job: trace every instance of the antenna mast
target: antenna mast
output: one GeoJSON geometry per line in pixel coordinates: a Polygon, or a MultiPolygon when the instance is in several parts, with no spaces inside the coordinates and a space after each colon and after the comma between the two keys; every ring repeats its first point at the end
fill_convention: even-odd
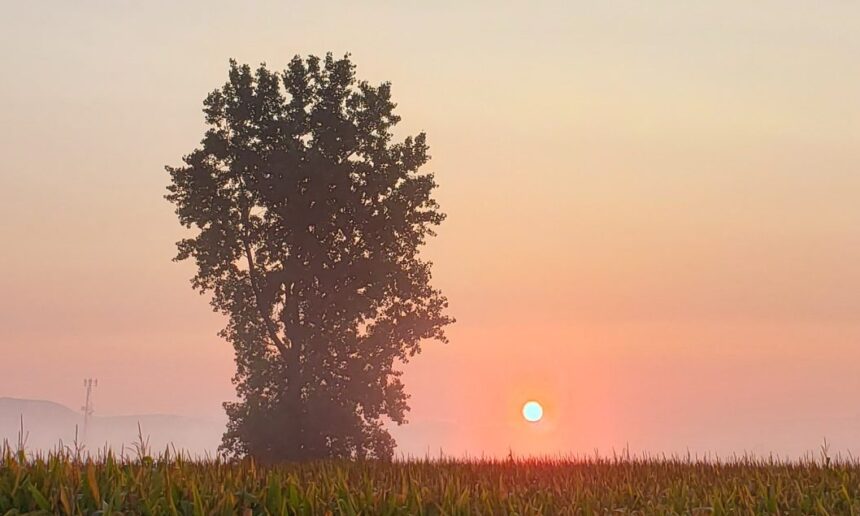
{"type": "Polygon", "coordinates": [[[87,440],[87,434],[89,419],[91,415],[93,415],[94,411],[92,399],[92,392],[93,388],[98,386],[98,379],[88,378],[84,380],[84,385],[86,389],[86,393],[85,404],[82,408],[84,419],[83,426],[82,443],[86,444],[87,440]]]}

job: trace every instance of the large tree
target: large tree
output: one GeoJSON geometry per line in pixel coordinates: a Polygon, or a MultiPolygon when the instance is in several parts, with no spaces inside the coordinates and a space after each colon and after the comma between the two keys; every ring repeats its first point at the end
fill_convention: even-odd
{"type": "Polygon", "coordinates": [[[446,341],[444,327],[451,322],[445,297],[430,285],[431,264],[419,256],[420,248],[444,218],[431,194],[436,185],[432,174],[418,171],[429,160],[424,133],[395,142],[391,131],[400,119],[395,113],[388,82],[375,86],[357,79],[349,56],[336,60],[329,54],[325,58],[296,56],[282,73],[230,63],[228,82],[207,96],[204,109],[207,129],[200,147],[183,158],[184,166],[166,168],[172,177],[168,195],[183,226],[193,229],[193,236],[179,241],[177,260],[193,259],[198,267],[192,285],[202,293],[211,293],[212,307],[230,317],[222,334],[235,348],[237,372],[234,378],[239,402],[224,404],[230,421],[221,446],[226,452],[274,461],[324,457],[391,457],[395,443],[383,425],[389,420],[402,425],[409,406],[397,366],[419,352],[423,339],[446,341]]]}

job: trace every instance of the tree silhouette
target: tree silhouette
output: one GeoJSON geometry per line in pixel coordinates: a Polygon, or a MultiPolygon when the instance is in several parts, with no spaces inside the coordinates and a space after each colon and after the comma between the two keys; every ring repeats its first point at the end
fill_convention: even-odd
{"type": "Polygon", "coordinates": [[[436,185],[432,174],[418,171],[429,160],[424,133],[395,142],[391,130],[399,121],[387,82],[375,87],[357,79],[349,55],[336,60],[329,53],[325,58],[296,56],[282,73],[230,63],[229,82],[206,97],[204,110],[208,128],[199,148],[183,158],[184,166],[166,167],[172,179],[166,198],[174,204],[181,224],[195,230],[193,238],[180,240],[176,260],[194,259],[198,268],[192,285],[202,293],[211,293],[212,307],[230,317],[221,335],[235,347],[237,371],[233,379],[240,401],[224,405],[230,421],[221,448],[234,455],[248,454],[268,461],[328,457],[392,457],[394,442],[384,426],[386,419],[404,424],[408,398],[396,366],[418,353],[423,339],[447,340],[443,328],[454,320],[445,314],[447,299],[430,284],[432,264],[420,258],[418,251],[444,218],[431,194],[436,185]]]}

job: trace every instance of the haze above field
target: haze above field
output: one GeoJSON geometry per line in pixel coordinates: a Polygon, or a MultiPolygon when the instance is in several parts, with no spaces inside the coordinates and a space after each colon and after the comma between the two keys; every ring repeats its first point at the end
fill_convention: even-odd
{"type": "Polygon", "coordinates": [[[93,416],[86,423],[86,430],[82,413],[60,404],[42,400],[28,400],[0,397],[0,442],[5,441],[16,447],[22,440],[26,450],[53,450],[60,446],[75,449],[76,445],[82,449],[96,454],[107,446],[117,453],[124,453],[129,456],[137,456],[138,446],[142,444],[151,452],[160,453],[169,448],[182,450],[192,456],[203,457],[217,449],[226,417],[196,418],[165,414],[134,414],[119,416],[93,416]]]}
{"type": "Polygon", "coordinates": [[[220,402],[232,398],[232,349],[215,335],[224,323],[188,285],[193,266],[170,262],[181,231],[163,194],[168,178],[162,166],[174,164],[198,143],[203,131],[202,99],[226,80],[227,58],[281,69],[294,54],[352,53],[362,79],[391,82],[402,122],[399,135],[427,131],[443,210],[450,216],[426,251],[435,263],[433,282],[447,294],[458,323],[450,328],[451,345],[430,347],[406,369],[414,424],[395,433],[409,450],[444,448],[451,453],[580,452],[629,446],[634,450],[803,453],[828,437],[835,449],[860,451],[859,374],[860,222],[860,4],[849,2],[621,2],[470,3],[354,4],[186,2],[23,2],[5,3],[0,18],[0,100],[0,193],[0,268],[0,396],[53,400],[74,408],[83,403],[82,377],[99,377],[95,408],[99,414],[171,413],[200,418],[221,418],[220,402]],[[546,409],[540,426],[523,423],[519,409],[529,399],[539,399],[546,409]]]}

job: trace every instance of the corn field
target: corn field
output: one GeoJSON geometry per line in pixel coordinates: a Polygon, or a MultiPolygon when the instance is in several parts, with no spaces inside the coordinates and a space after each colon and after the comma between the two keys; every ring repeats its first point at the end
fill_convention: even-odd
{"type": "Polygon", "coordinates": [[[860,515],[860,464],[852,460],[807,460],[794,462],[740,458],[724,462],[671,458],[533,458],[498,460],[324,461],[266,466],[249,461],[193,460],[166,452],[157,457],[141,454],[127,458],[104,452],[95,460],[67,450],[33,455],[6,445],[0,447],[0,515],[33,514],[251,515],[374,514],[384,515],[461,514],[695,514],[801,514],[860,515]]]}

